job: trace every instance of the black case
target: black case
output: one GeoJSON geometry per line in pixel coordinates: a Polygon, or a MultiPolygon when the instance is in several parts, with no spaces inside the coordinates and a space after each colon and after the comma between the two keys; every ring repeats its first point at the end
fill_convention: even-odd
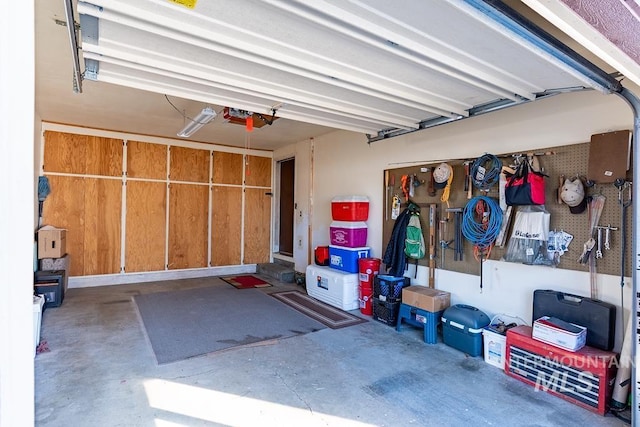
{"type": "Polygon", "coordinates": [[[43,270],[39,270],[34,273],[34,290],[36,294],[43,294],[45,298],[45,303],[43,309],[60,306],[64,299],[64,285],[66,272],[63,270],[53,270],[47,271],[43,270]]]}
{"type": "Polygon", "coordinates": [[[571,294],[550,290],[535,290],[533,298],[533,317],[532,322],[543,316],[555,317],[587,328],[586,345],[608,351],[613,349],[615,342],[616,306],[602,301],[571,294]]]}

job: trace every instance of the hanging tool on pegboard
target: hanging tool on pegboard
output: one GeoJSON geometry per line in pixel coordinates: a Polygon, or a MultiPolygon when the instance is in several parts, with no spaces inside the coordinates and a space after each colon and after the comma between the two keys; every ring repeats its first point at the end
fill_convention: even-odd
{"type": "Polygon", "coordinates": [[[463,208],[448,208],[445,210],[449,213],[454,213],[454,237],[453,241],[454,247],[454,261],[463,261],[463,253],[464,255],[463,245],[462,222],[462,218],[463,208]]]}
{"type": "Polygon", "coordinates": [[[439,221],[439,226],[438,233],[440,238],[439,242],[440,246],[440,258],[441,256],[440,268],[444,269],[445,265],[445,253],[449,246],[452,241],[450,240],[446,240],[448,218],[441,218],[439,221]]]}
{"type": "Polygon", "coordinates": [[[401,188],[406,202],[410,201],[409,200],[412,186],[411,185],[411,176],[409,175],[402,175],[401,180],[401,188]]]}
{"type": "Polygon", "coordinates": [[[429,288],[435,288],[435,272],[436,264],[435,266],[436,250],[435,236],[436,218],[436,214],[437,204],[430,204],[429,207],[429,277],[428,282],[429,288]]]}

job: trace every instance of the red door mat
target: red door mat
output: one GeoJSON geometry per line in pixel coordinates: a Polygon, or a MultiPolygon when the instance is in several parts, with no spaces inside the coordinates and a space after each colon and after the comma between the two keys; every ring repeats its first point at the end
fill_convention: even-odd
{"type": "Polygon", "coordinates": [[[251,275],[240,275],[238,276],[222,277],[220,278],[235,287],[239,289],[258,288],[268,287],[273,286],[265,281],[255,276],[251,275]]]}

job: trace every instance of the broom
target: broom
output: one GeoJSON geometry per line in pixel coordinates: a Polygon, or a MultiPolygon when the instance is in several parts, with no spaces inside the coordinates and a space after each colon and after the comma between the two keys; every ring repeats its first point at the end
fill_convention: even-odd
{"type": "Polygon", "coordinates": [[[39,226],[42,218],[43,203],[46,198],[50,193],[50,187],[48,179],[46,176],[39,176],[38,183],[38,190],[39,212],[39,226]]]}

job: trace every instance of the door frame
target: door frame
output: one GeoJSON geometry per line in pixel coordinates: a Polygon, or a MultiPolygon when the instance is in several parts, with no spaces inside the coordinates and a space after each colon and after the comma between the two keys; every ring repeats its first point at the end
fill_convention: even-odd
{"type": "Polygon", "coordinates": [[[281,166],[283,162],[291,160],[296,161],[296,156],[294,155],[273,160],[275,164],[274,185],[275,193],[273,223],[273,234],[272,257],[290,262],[294,262],[296,250],[295,237],[295,213],[296,209],[295,184],[295,168],[294,171],[294,219],[292,233],[293,237],[293,254],[290,256],[284,255],[280,253],[279,241],[280,235],[280,201],[282,192],[281,187],[281,166]]]}

